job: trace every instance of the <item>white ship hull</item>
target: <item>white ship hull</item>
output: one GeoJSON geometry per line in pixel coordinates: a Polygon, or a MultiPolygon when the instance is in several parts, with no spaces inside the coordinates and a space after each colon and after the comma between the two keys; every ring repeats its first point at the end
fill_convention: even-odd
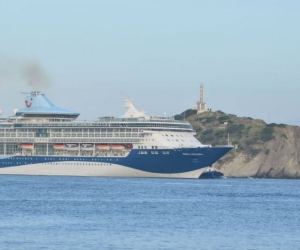
{"type": "Polygon", "coordinates": [[[9,174],[32,175],[52,175],[57,176],[61,175],[66,176],[86,176],[109,177],[137,177],[160,178],[198,178],[206,168],[203,168],[192,171],[186,172],[169,174],[155,173],[148,172],[116,164],[102,163],[80,162],[80,165],[76,165],[76,163],[72,162],[63,162],[56,165],[51,164],[47,163],[33,164],[14,167],[0,168],[0,174],[9,174]]]}

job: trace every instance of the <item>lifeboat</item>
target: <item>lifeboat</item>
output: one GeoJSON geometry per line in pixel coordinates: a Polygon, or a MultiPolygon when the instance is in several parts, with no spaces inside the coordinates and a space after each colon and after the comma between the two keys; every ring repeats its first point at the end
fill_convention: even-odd
{"type": "Polygon", "coordinates": [[[97,149],[102,150],[110,150],[110,146],[107,144],[98,144],[97,147],[97,149]]]}
{"type": "Polygon", "coordinates": [[[91,151],[94,150],[94,145],[92,144],[81,144],[81,150],[91,151]]]}
{"type": "Polygon", "coordinates": [[[33,150],[34,149],[34,145],[32,144],[22,144],[21,147],[23,149],[28,149],[33,150]]]}
{"type": "Polygon", "coordinates": [[[66,146],[63,144],[54,144],[53,147],[54,149],[61,150],[65,149],[66,146]]]}
{"type": "Polygon", "coordinates": [[[73,143],[70,143],[65,145],[66,146],[66,150],[78,150],[79,148],[78,144],[73,143]]]}
{"type": "Polygon", "coordinates": [[[110,146],[112,147],[111,148],[114,150],[121,150],[125,149],[125,146],[121,144],[114,144],[110,146]]]}

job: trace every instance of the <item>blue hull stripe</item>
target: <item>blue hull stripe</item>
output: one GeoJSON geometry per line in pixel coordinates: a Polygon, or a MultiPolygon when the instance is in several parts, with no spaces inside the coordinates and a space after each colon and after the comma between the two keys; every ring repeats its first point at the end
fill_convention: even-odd
{"type": "Polygon", "coordinates": [[[53,162],[73,161],[76,162],[96,162],[116,164],[147,172],[163,174],[167,174],[182,173],[192,171],[210,166],[233,148],[229,147],[212,147],[210,148],[194,148],[166,149],[163,150],[159,149],[152,150],[142,149],[144,150],[133,149],[127,157],[116,157],[105,156],[107,157],[100,156],[96,157],[90,156],[91,157],[83,156],[0,156],[0,168],[19,166],[33,164],[53,162]],[[140,151],[147,152],[147,154],[139,154],[140,151]],[[151,150],[159,153],[157,154],[151,154],[151,150]],[[168,150],[169,154],[164,154],[162,153],[168,150]]]}

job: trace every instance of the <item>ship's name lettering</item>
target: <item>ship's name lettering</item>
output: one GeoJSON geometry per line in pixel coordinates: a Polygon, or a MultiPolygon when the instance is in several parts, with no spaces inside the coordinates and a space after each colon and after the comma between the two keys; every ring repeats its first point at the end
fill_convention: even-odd
{"type": "Polygon", "coordinates": [[[201,153],[183,153],[183,155],[204,155],[201,153]]]}

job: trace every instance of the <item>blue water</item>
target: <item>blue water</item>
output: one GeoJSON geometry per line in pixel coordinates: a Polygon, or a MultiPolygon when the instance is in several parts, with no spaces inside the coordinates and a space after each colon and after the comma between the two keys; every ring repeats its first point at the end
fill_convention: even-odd
{"type": "Polygon", "coordinates": [[[76,177],[18,176],[10,176],[0,175],[0,249],[152,249],[300,249],[300,180],[237,179],[201,180],[149,179],[132,179],[76,177]]]}

